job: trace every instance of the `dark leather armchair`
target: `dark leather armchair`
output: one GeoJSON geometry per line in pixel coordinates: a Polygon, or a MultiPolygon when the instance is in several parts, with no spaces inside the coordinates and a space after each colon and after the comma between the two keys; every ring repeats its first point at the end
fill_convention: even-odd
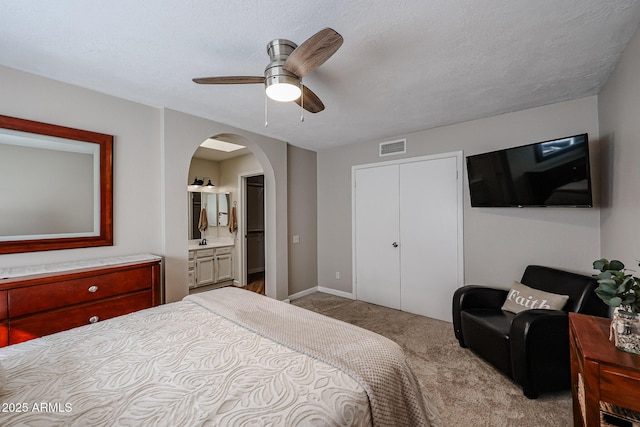
{"type": "Polygon", "coordinates": [[[568,312],[575,312],[604,317],[608,317],[608,307],[595,295],[594,290],[598,285],[595,278],[546,267],[532,265],[527,267],[521,280],[522,284],[542,291],[570,296],[563,310],[531,309],[516,314],[500,309],[508,296],[508,290],[472,285],[461,287],[453,295],[453,321],[455,335],[462,347],[467,347],[498,369],[522,387],[525,396],[534,400],[542,392],[571,389],[569,350],[568,312]]]}

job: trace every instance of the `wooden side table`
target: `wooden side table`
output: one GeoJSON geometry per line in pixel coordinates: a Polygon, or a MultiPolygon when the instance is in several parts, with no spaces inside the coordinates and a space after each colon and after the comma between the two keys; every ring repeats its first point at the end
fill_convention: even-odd
{"type": "Polygon", "coordinates": [[[575,313],[569,313],[569,326],[574,426],[592,427],[601,425],[601,402],[606,406],[613,405],[627,410],[640,412],[640,355],[631,354],[617,349],[609,339],[609,331],[611,320],[607,319],[575,313]]]}

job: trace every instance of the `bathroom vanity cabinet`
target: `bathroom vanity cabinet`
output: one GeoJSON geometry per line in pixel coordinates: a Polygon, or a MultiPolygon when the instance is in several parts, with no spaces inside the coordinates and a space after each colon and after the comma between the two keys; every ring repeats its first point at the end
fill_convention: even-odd
{"type": "Polygon", "coordinates": [[[193,249],[189,251],[189,290],[211,285],[221,286],[230,284],[233,279],[233,245],[226,246],[204,247],[197,249],[193,249]]]}

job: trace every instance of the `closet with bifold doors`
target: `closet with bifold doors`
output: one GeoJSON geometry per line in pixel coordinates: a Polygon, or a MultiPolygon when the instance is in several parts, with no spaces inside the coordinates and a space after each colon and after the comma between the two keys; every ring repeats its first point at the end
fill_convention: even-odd
{"type": "Polygon", "coordinates": [[[451,302],[454,291],[463,284],[463,259],[462,152],[449,153],[362,165],[352,166],[353,289],[356,299],[446,321],[451,321],[451,302]]]}

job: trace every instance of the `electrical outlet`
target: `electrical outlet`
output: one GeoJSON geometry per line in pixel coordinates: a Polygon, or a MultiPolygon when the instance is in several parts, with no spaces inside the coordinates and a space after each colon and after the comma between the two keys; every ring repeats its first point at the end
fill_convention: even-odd
{"type": "Polygon", "coordinates": [[[335,276],[337,280],[338,279],[339,281],[340,277],[340,272],[336,272],[335,276]]]}
{"type": "Polygon", "coordinates": [[[293,243],[296,244],[294,243],[299,243],[300,239],[299,240],[299,235],[293,235],[293,243]]]}

